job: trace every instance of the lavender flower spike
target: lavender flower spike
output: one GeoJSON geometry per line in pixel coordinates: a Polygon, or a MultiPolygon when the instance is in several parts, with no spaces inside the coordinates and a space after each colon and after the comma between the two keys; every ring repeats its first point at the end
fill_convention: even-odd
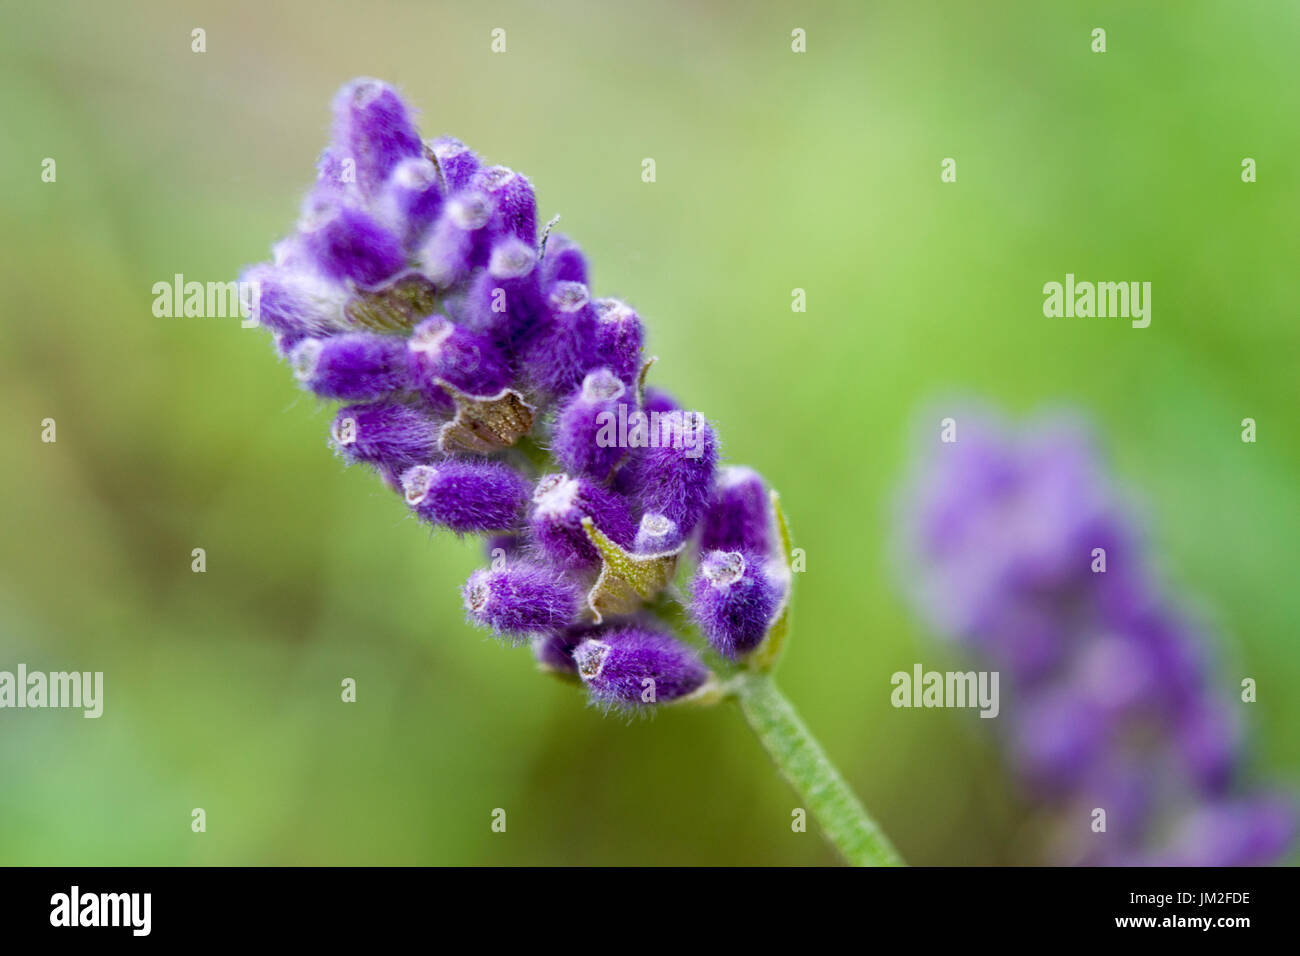
{"type": "Polygon", "coordinates": [[[1234,705],[1216,691],[1197,633],[1157,583],[1128,509],[1112,486],[1088,433],[1077,425],[1048,421],[1019,431],[975,412],[960,416],[961,436],[955,444],[934,442],[912,482],[901,533],[909,593],[932,627],[1002,674],[1006,721],[1003,738],[1028,797],[1060,821],[1062,862],[1127,865],[1166,862],[1224,865],[1268,862],[1283,854],[1295,835],[1295,804],[1279,800],[1225,799],[1229,790],[1240,791],[1240,742],[1234,705]],[[1079,817],[1099,806],[1112,815],[1107,831],[1095,834],[1079,817]]]}
{"type": "MultiPolygon", "coordinates": [[[[462,589],[469,621],[517,644],[530,643],[539,666],[588,687],[591,701],[602,708],[644,712],[674,700],[704,706],[731,695],[844,856],[854,863],[896,863],[897,856],[771,681],[780,639],[749,655],[783,614],[790,576],[777,564],[772,514],[763,481],[750,471],[726,471],[717,483],[718,439],[708,421],[646,383],[641,317],[619,299],[594,296],[587,258],[571,238],[538,232],[539,194],[523,173],[486,162],[454,137],[421,140],[411,110],[391,86],[365,77],[344,86],[333,101],[334,127],[293,233],[271,247],[273,259],[243,272],[257,289],[258,317],[302,384],[321,398],[346,401],[330,426],[331,443],[346,461],[368,463],[422,523],[485,537],[490,565],[473,573],[462,589]],[[725,660],[716,681],[692,645],[667,631],[666,621],[682,622],[688,609],[725,660]],[[702,519],[704,547],[692,600],[685,600],[673,585],[702,519]]],[[[1213,750],[1200,748],[1207,774],[1216,766],[1213,750]]]]}

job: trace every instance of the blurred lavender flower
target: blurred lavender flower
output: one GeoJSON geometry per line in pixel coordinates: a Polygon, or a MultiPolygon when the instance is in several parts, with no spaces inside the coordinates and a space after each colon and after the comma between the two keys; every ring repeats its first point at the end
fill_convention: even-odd
{"type": "Polygon", "coordinates": [[[1214,684],[1201,637],[1156,582],[1130,510],[1115,491],[1085,428],[1067,421],[1044,422],[1017,432],[988,416],[973,414],[958,417],[956,441],[942,442],[938,433],[917,462],[901,514],[899,545],[909,598],[929,627],[963,646],[970,656],[1002,674],[1003,744],[1031,800],[1059,819],[1058,854],[1067,862],[1090,864],[1149,864],[1246,865],[1277,861],[1295,837],[1296,816],[1289,800],[1245,792],[1241,778],[1241,749],[1232,698],[1214,684]],[[1089,818],[1095,807],[1106,810],[1106,832],[1092,832],[1089,818]]]}
{"type": "Polygon", "coordinates": [[[402,96],[379,80],[359,79],[344,86],[333,102],[334,128],[294,234],[275,245],[273,261],[251,267],[243,277],[261,287],[259,315],[303,386],[321,398],[346,401],[330,431],[340,456],[372,467],[422,521],[460,533],[488,534],[494,565],[473,574],[462,592],[469,619],[512,641],[531,644],[543,669],[582,680],[596,704],[635,711],[698,694],[713,677],[686,641],[656,624],[655,614],[685,620],[667,609],[680,555],[700,556],[700,528],[709,527],[706,551],[744,549],[745,573],[715,586],[694,604],[712,644],[728,661],[754,652],[784,607],[788,585],[769,492],[755,472],[739,468],[715,488],[717,439],[705,419],[645,385],[644,330],[638,314],[618,298],[592,298],[587,260],[575,242],[561,235],[537,236],[537,198],[530,180],[506,167],[486,165],[461,142],[448,138],[422,141],[402,96]],[[600,421],[653,413],[663,426],[654,441],[609,443],[600,421]]]}

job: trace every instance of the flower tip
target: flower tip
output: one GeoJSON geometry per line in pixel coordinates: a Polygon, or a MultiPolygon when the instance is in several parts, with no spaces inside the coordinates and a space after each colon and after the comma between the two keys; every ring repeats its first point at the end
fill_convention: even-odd
{"type": "Polygon", "coordinates": [[[425,500],[436,475],[436,469],[431,466],[420,465],[410,468],[401,475],[401,482],[404,498],[408,505],[415,507],[425,500]]]}

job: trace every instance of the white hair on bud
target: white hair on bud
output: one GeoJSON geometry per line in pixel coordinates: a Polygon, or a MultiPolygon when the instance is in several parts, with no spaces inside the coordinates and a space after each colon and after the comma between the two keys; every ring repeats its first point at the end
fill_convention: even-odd
{"type": "Polygon", "coordinates": [[[626,321],[636,317],[636,313],[624,302],[616,298],[601,298],[594,301],[598,319],[603,322],[614,323],[626,321]]]}
{"type": "Polygon", "coordinates": [[[592,680],[599,677],[611,649],[608,643],[594,639],[588,639],[578,646],[573,653],[573,658],[577,665],[581,677],[585,680],[592,680]]]}
{"type": "Polygon", "coordinates": [[[491,253],[488,268],[489,273],[496,278],[516,278],[524,276],[531,272],[537,261],[536,253],[529,244],[517,239],[510,239],[495,245],[491,253]]]}
{"type": "Polygon", "coordinates": [[[549,300],[552,306],[562,312],[570,313],[578,311],[587,305],[590,300],[589,290],[585,284],[573,281],[557,282],[550,295],[549,300]]]}
{"type": "Polygon", "coordinates": [[[481,184],[490,192],[499,191],[519,174],[505,166],[497,165],[481,172],[481,184]]]}
{"type": "Polygon", "coordinates": [[[723,588],[729,587],[739,581],[744,575],[747,566],[744,557],[740,552],[715,550],[706,554],[701,563],[701,571],[714,587],[723,588]]]}
{"type": "Polygon", "coordinates": [[[309,382],[315,377],[323,347],[322,340],[309,338],[303,340],[294,348],[290,358],[290,364],[296,378],[302,382],[309,382]]]}
{"type": "Polygon", "coordinates": [[[425,189],[437,181],[437,169],[430,160],[420,157],[403,159],[397,166],[392,174],[394,182],[403,189],[410,190],[421,190],[425,189]]]}
{"type": "Polygon", "coordinates": [[[614,400],[626,394],[626,386],[609,368],[601,368],[590,373],[584,378],[582,386],[582,397],[589,402],[614,400]]]}
{"type": "Polygon", "coordinates": [[[580,489],[579,481],[562,472],[545,476],[539,482],[534,491],[533,498],[538,516],[547,516],[565,513],[571,509],[580,489]]]}
{"type": "Polygon", "coordinates": [[[408,340],[408,350],[415,352],[420,352],[432,355],[440,351],[444,343],[455,331],[454,325],[449,321],[418,327],[408,340]]]}
{"type": "Polygon", "coordinates": [[[433,480],[437,473],[436,467],[420,465],[407,470],[402,476],[401,480],[405,499],[410,506],[417,506],[427,497],[433,480]]]}
{"type": "Polygon", "coordinates": [[[481,192],[472,192],[452,197],[447,206],[447,212],[453,223],[460,229],[467,231],[477,230],[487,224],[494,210],[494,205],[490,198],[481,192]]]}

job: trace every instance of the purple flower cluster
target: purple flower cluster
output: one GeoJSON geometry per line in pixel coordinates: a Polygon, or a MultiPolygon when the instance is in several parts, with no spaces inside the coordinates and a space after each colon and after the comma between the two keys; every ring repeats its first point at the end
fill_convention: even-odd
{"type": "Polygon", "coordinates": [[[1004,744],[1031,799],[1059,821],[1059,858],[1085,864],[1247,865],[1274,861],[1287,851],[1296,831],[1293,805],[1286,798],[1243,790],[1237,707],[1227,687],[1217,687],[1199,636],[1159,587],[1128,510],[1109,482],[1084,428],[1058,420],[1016,432],[987,417],[972,415],[956,419],[956,441],[935,441],[913,474],[901,527],[907,590],[928,626],[961,644],[973,657],[1001,674],[1004,744]],[[1105,811],[1105,832],[1096,827],[1098,809],[1105,811]]]}
{"type": "Polygon", "coordinates": [[[456,139],[421,140],[408,107],[391,86],[359,78],[335,97],[333,134],[294,233],[275,246],[273,261],[249,268],[242,279],[257,286],[258,314],[303,386],[320,397],[344,402],[331,427],[332,444],[344,459],[372,466],[421,521],[459,533],[487,534],[493,565],[474,573],[463,589],[470,619],[513,642],[529,641],[544,668],[578,677],[601,706],[636,708],[688,697],[705,686],[712,675],[694,649],[659,623],[683,552],[699,558],[687,611],[718,656],[733,661],[755,650],[784,608],[789,583],[768,489],[752,470],[718,467],[717,437],[707,420],[645,384],[644,330],[636,311],[615,298],[592,298],[586,257],[571,239],[539,231],[536,196],[529,179],[503,166],[489,166],[456,139]],[[633,440],[611,440],[631,419],[633,440]]]}

